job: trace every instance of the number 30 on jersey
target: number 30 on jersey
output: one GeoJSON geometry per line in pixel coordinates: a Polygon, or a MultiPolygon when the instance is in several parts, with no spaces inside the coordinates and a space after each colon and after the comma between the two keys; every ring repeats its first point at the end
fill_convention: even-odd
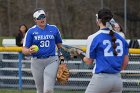
{"type": "Polygon", "coordinates": [[[49,47],[50,43],[50,41],[48,40],[44,41],[40,41],[40,47],[49,47]]]}

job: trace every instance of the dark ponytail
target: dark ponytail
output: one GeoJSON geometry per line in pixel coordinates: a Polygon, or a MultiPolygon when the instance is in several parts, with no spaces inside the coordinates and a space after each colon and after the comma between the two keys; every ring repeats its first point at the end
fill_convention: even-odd
{"type": "Polygon", "coordinates": [[[113,49],[113,53],[116,57],[118,55],[117,50],[116,52],[117,44],[115,43],[116,39],[116,38],[113,31],[111,29],[109,33],[109,35],[113,38],[111,40],[113,49]]]}
{"type": "MultiPolygon", "coordinates": [[[[106,26],[107,21],[109,24],[110,22],[110,21],[113,17],[112,12],[108,9],[102,8],[104,9],[101,9],[98,13],[98,19],[101,19],[102,24],[106,26]]],[[[114,34],[115,32],[114,33],[111,29],[109,33],[109,35],[113,38],[111,39],[113,51],[113,53],[116,57],[118,54],[116,50],[117,44],[114,42],[116,42],[116,38],[114,34]]]]}

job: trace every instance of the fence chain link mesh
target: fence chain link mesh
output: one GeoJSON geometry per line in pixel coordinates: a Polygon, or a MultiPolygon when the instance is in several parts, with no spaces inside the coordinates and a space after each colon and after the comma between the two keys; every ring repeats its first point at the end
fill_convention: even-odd
{"type": "MultiPolygon", "coordinates": [[[[94,66],[94,64],[90,65],[88,65],[83,62],[82,61],[79,56],[75,56],[72,60],[70,57],[69,53],[65,53],[66,62],[70,71],[70,77],[68,83],[64,85],[60,85],[56,80],[55,89],[56,90],[61,92],[58,93],[60,93],[63,91],[65,91],[67,93],[67,91],[75,91],[75,93],[78,93],[80,91],[79,93],[85,93],[84,92],[92,76],[92,69],[94,66]]],[[[6,52],[2,53],[1,51],[0,56],[1,59],[0,64],[0,88],[18,88],[19,86],[19,74],[18,61],[19,63],[18,56],[19,54],[16,52],[10,53],[6,52]]],[[[123,93],[127,93],[131,92],[138,93],[140,92],[140,54],[133,54],[129,55],[129,60],[130,60],[126,70],[121,73],[121,74],[123,81],[123,93]]],[[[22,65],[22,89],[35,89],[35,85],[30,69],[30,57],[26,56],[23,56],[22,65]]]]}

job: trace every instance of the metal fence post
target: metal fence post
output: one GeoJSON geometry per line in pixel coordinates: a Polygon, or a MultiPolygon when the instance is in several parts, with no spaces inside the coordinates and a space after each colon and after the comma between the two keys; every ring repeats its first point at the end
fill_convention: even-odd
{"type": "Polygon", "coordinates": [[[126,35],[127,32],[127,0],[124,0],[124,31],[126,35]]]}
{"type": "Polygon", "coordinates": [[[18,71],[19,83],[19,90],[22,90],[22,55],[24,55],[20,52],[19,51],[18,60],[19,60],[18,65],[19,70],[18,71]]]}

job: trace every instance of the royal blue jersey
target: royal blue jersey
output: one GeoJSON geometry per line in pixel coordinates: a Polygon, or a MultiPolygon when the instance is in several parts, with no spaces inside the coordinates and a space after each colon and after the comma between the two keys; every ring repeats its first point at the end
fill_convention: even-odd
{"type": "Polygon", "coordinates": [[[116,42],[117,46],[116,50],[118,53],[118,55],[116,56],[113,55],[113,50],[114,50],[112,46],[112,40],[111,42],[112,37],[109,34],[110,30],[108,29],[102,29],[104,30],[100,30],[94,34],[89,36],[88,39],[87,49],[86,53],[86,57],[90,58],[95,59],[95,65],[93,71],[93,73],[117,73],[121,71],[121,69],[125,54],[126,55],[128,55],[128,45],[125,39],[120,36],[120,35],[116,33],[114,34],[116,38],[116,42]]]}
{"type": "Polygon", "coordinates": [[[37,53],[33,53],[32,56],[35,57],[45,57],[54,56],[56,52],[56,44],[61,43],[62,43],[62,39],[60,33],[58,29],[55,25],[51,25],[47,24],[44,29],[39,28],[37,25],[34,26],[29,29],[26,34],[24,40],[23,46],[28,47],[26,48],[30,48],[33,45],[37,45],[39,47],[39,51],[37,53]]]}

